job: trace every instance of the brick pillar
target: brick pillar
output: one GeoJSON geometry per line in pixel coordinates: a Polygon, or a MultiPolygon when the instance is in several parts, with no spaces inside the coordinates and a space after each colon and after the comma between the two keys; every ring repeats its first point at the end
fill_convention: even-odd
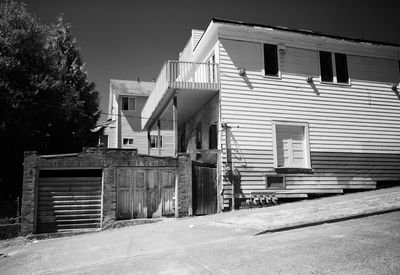
{"type": "Polygon", "coordinates": [[[102,200],[102,204],[103,202],[102,209],[103,214],[102,221],[102,227],[106,226],[106,225],[115,221],[116,219],[116,195],[117,189],[116,184],[116,167],[114,166],[103,169],[103,179],[102,200]]]}
{"type": "Polygon", "coordinates": [[[177,171],[178,181],[178,207],[177,216],[180,217],[184,216],[193,215],[192,194],[192,164],[190,154],[180,154],[178,157],[178,167],[177,171]]]}
{"type": "Polygon", "coordinates": [[[36,199],[36,189],[38,176],[37,163],[38,158],[36,151],[28,151],[24,153],[24,157],[23,180],[22,199],[21,208],[21,235],[33,234],[35,230],[35,211],[36,207],[35,203],[36,199]]]}

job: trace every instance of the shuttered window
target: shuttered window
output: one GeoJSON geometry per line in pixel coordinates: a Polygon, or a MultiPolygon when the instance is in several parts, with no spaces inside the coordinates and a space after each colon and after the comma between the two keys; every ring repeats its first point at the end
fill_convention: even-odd
{"type": "Polygon", "coordinates": [[[276,124],[275,126],[276,162],[277,167],[304,168],[308,168],[307,153],[308,150],[306,144],[307,139],[306,136],[306,130],[305,126],[295,125],[280,124],[276,124]]]}
{"type": "Polygon", "coordinates": [[[279,76],[278,56],[277,51],[277,45],[265,44],[264,45],[264,74],[267,76],[279,76]]]}

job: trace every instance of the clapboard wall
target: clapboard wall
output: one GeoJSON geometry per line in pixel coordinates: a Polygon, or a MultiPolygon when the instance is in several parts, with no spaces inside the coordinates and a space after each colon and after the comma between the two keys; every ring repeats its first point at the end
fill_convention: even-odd
{"type": "MultiPolygon", "coordinates": [[[[284,121],[308,123],[311,164],[314,174],[295,174],[286,176],[286,188],[311,193],[341,192],[343,188],[374,188],[377,180],[400,180],[400,94],[391,89],[391,84],[399,81],[399,74],[398,60],[390,56],[391,52],[385,47],[380,51],[370,45],[362,45],[326,39],[317,40],[314,36],[308,45],[307,38],[298,39],[287,34],[281,36],[275,32],[272,36],[258,30],[252,35],[250,31],[220,30],[219,32],[219,55],[221,87],[220,93],[221,107],[221,120],[232,126],[232,132],[235,143],[233,147],[233,161],[240,174],[240,192],[246,195],[253,191],[266,189],[265,173],[274,169],[273,148],[272,121],[284,121]],[[347,56],[350,85],[324,84],[319,81],[319,57],[318,50],[343,53],[347,56]],[[263,76],[263,57],[262,42],[275,44],[282,43],[286,45],[286,51],[278,54],[281,77],[277,78],[263,76]],[[246,75],[242,77],[238,75],[238,68],[246,68],[246,75]],[[310,84],[305,81],[306,76],[312,76],[315,82],[310,84]]],[[[225,183],[225,195],[229,198],[231,185],[225,183]]],[[[226,151],[222,150],[222,162],[226,157],[226,151]]],[[[221,143],[226,143],[223,135],[221,143]]]]}
{"type": "MultiPolygon", "coordinates": [[[[211,125],[216,125],[219,130],[219,95],[216,95],[203,105],[197,113],[186,121],[183,125],[179,132],[185,131],[185,135],[186,153],[190,153],[192,157],[192,160],[196,160],[196,152],[200,152],[203,150],[209,150],[209,131],[211,125]],[[196,149],[196,128],[199,123],[201,126],[201,136],[202,146],[201,150],[196,149]]],[[[216,161],[216,153],[209,157],[215,159],[214,162],[216,161]]],[[[218,135],[218,129],[217,132],[218,135]]]]}

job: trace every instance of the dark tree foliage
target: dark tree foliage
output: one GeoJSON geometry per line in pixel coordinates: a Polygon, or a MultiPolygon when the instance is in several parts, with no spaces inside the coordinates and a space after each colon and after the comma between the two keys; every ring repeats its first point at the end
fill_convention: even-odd
{"type": "Polygon", "coordinates": [[[71,27],[59,17],[56,23],[49,26],[43,24],[33,15],[28,12],[26,6],[22,3],[10,1],[0,4],[0,181],[0,200],[10,196],[15,197],[20,195],[22,183],[23,151],[35,150],[42,154],[48,154],[80,151],[82,147],[96,144],[96,138],[90,131],[95,125],[99,116],[98,103],[99,99],[94,83],[88,81],[76,40],[71,33],[71,27]]]}

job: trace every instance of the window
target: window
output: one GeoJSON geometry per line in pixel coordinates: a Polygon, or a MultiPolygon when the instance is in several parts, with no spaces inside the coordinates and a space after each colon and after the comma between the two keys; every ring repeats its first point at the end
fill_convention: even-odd
{"type": "Polygon", "coordinates": [[[214,124],[209,127],[209,149],[217,149],[217,137],[218,139],[217,132],[217,126],[214,124]]]}
{"type": "Polygon", "coordinates": [[[133,138],[123,138],[123,145],[133,145],[133,138]]]}
{"type": "Polygon", "coordinates": [[[335,53],[336,72],[337,78],[337,82],[340,83],[348,83],[349,77],[348,77],[347,58],[345,54],[335,53]]]}
{"type": "Polygon", "coordinates": [[[265,44],[264,45],[264,74],[268,76],[274,76],[278,77],[279,75],[277,47],[277,45],[265,44]]]}
{"type": "Polygon", "coordinates": [[[183,130],[180,137],[180,152],[186,152],[186,138],[185,127],[183,127],[183,130]]]}
{"type": "Polygon", "coordinates": [[[332,61],[331,57],[331,53],[327,52],[320,52],[320,59],[321,75],[321,79],[322,81],[331,82],[333,81],[332,61]]]}
{"type": "Polygon", "coordinates": [[[337,53],[333,54],[329,52],[320,51],[319,54],[320,59],[320,63],[321,81],[325,82],[340,83],[349,83],[348,69],[347,64],[347,57],[345,54],[337,53]],[[335,66],[332,65],[334,61],[335,66]]]}
{"type": "MultiPolygon", "coordinates": [[[[151,135],[150,138],[150,148],[158,148],[158,135],[151,135]]],[[[161,135],[160,138],[160,148],[163,148],[163,139],[161,135]]]]}
{"type": "Polygon", "coordinates": [[[135,102],[136,104],[135,99],[134,97],[124,97],[126,96],[122,97],[122,110],[135,110],[135,102]]]}
{"type": "Polygon", "coordinates": [[[399,76],[400,74],[400,60],[398,60],[398,64],[399,76]]]}
{"type": "Polygon", "coordinates": [[[285,123],[274,123],[274,137],[275,135],[274,157],[275,167],[294,168],[310,168],[309,160],[308,139],[308,125],[305,123],[285,123]]]}
{"type": "Polygon", "coordinates": [[[196,149],[202,149],[202,127],[201,122],[199,122],[196,127],[196,149]]]}
{"type": "Polygon", "coordinates": [[[284,189],[285,187],[285,178],[284,176],[272,175],[266,175],[266,182],[267,188],[274,189],[284,189]]]}

